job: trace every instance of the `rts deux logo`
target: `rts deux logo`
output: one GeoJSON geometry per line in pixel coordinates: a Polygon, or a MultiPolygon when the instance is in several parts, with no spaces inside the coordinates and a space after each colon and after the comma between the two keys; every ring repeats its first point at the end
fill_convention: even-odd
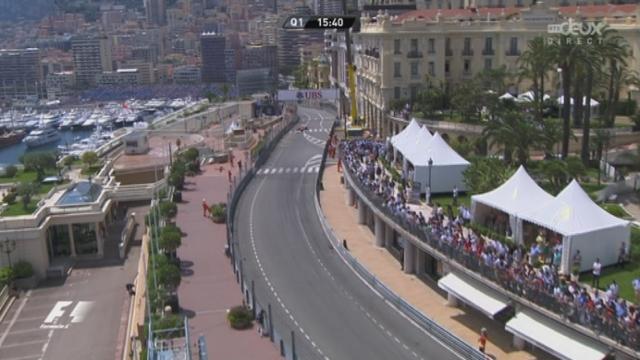
{"type": "Polygon", "coordinates": [[[570,35],[575,36],[579,35],[588,36],[598,36],[602,35],[602,30],[607,26],[606,22],[577,22],[572,19],[568,19],[568,21],[558,24],[549,24],[548,27],[547,32],[553,34],[560,34],[569,36],[570,35]]]}

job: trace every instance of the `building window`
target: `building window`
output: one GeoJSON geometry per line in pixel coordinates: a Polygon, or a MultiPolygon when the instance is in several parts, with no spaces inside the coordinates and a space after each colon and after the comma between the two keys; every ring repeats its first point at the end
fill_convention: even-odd
{"type": "Polygon", "coordinates": [[[435,39],[431,38],[429,39],[428,40],[428,51],[430,54],[434,54],[436,52],[435,49],[435,39]]]}
{"type": "Polygon", "coordinates": [[[450,73],[450,65],[449,61],[445,61],[445,75],[449,75],[450,73]]]}
{"type": "Polygon", "coordinates": [[[395,39],[394,42],[394,54],[400,54],[401,52],[401,40],[399,39],[395,39]]]}
{"type": "Polygon", "coordinates": [[[88,255],[97,254],[98,250],[96,228],[95,223],[85,223],[81,224],[72,224],[74,243],[77,255],[88,255]]]}
{"type": "Polygon", "coordinates": [[[401,88],[399,87],[394,87],[394,99],[399,99],[401,96],[401,88]]]}
{"type": "Polygon", "coordinates": [[[459,3],[459,9],[463,9],[464,7],[465,0],[460,0],[459,3]]]}
{"type": "Polygon", "coordinates": [[[446,38],[445,41],[445,50],[446,56],[452,56],[451,44],[451,40],[450,38],[446,38]]]}
{"type": "Polygon", "coordinates": [[[418,50],[418,39],[411,39],[410,46],[410,51],[413,52],[417,52],[418,50]]]}
{"type": "Polygon", "coordinates": [[[523,0],[516,0],[516,7],[523,7],[523,0]]]}
{"type": "Polygon", "coordinates": [[[401,73],[401,63],[399,62],[395,62],[394,65],[394,77],[399,78],[402,76],[401,73]]]}
{"type": "Polygon", "coordinates": [[[469,59],[465,59],[464,62],[463,72],[466,74],[469,74],[471,70],[470,61],[469,59]]]}
{"type": "Polygon", "coordinates": [[[411,76],[412,78],[416,78],[419,77],[419,72],[418,68],[419,64],[418,62],[412,62],[410,63],[411,69],[411,76]]]}
{"type": "Polygon", "coordinates": [[[410,98],[411,100],[415,100],[417,97],[419,86],[420,85],[411,85],[410,88],[410,98]]]}
{"type": "Polygon", "coordinates": [[[473,54],[472,50],[471,49],[471,38],[467,37],[463,39],[465,40],[464,41],[463,56],[472,56],[473,54]]]}
{"type": "Polygon", "coordinates": [[[492,59],[490,58],[486,58],[484,62],[484,69],[486,70],[490,70],[492,67],[492,59]]]}
{"type": "Polygon", "coordinates": [[[518,44],[518,38],[516,37],[511,37],[510,40],[510,44],[509,48],[508,55],[512,56],[516,56],[519,55],[518,44]]]}
{"type": "Polygon", "coordinates": [[[435,76],[435,62],[431,61],[428,64],[428,72],[430,76],[435,76]]]}
{"type": "Polygon", "coordinates": [[[483,55],[492,55],[494,54],[492,42],[492,37],[486,37],[485,40],[485,46],[483,51],[483,55]]]}
{"type": "Polygon", "coordinates": [[[50,259],[61,257],[66,257],[71,256],[71,248],[69,227],[66,223],[62,225],[53,225],[49,227],[47,231],[48,239],[48,246],[50,259]]]}

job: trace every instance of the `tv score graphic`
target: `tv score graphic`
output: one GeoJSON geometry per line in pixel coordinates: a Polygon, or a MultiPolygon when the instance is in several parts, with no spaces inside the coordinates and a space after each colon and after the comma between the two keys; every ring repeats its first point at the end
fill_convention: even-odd
{"type": "Polygon", "coordinates": [[[288,30],[311,29],[346,29],[350,28],[354,25],[356,18],[353,16],[294,16],[287,17],[283,25],[283,28],[288,30]]]}

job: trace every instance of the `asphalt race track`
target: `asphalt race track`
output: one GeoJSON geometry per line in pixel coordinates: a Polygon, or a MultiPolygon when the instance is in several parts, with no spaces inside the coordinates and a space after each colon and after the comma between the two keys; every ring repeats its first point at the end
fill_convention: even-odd
{"type": "Polygon", "coordinates": [[[244,273],[255,282],[255,291],[262,307],[266,301],[272,305],[275,328],[294,330],[296,352],[299,359],[381,359],[385,360],[416,359],[460,359],[457,355],[425,333],[380,298],[349,269],[331,247],[318,219],[313,199],[323,147],[335,115],[326,111],[300,107],[300,125],[307,125],[310,130],[302,134],[294,129],[285,135],[266,163],[247,187],[239,202],[234,221],[244,273]]]}

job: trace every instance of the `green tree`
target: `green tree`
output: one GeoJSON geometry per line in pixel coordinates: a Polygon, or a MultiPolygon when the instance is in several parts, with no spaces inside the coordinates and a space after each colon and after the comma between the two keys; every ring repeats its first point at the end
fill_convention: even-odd
{"type": "Polygon", "coordinates": [[[543,133],[540,127],[534,122],[526,118],[522,112],[515,110],[507,110],[501,112],[494,118],[487,123],[483,131],[483,137],[487,140],[490,147],[496,145],[501,145],[503,150],[504,160],[507,163],[511,163],[514,151],[519,164],[526,164],[529,157],[529,150],[543,141],[543,133]]]}
{"type": "Polygon", "coordinates": [[[463,173],[465,183],[471,194],[483,193],[494,189],[508,179],[513,173],[513,169],[505,165],[503,162],[496,158],[477,157],[470,160],[471,164],[463,173]]]}
{"type": "Polygon", "coordinates": [[[92,166],[98,162],[99,158],[96,152],[92,151],[87,151],[82,154],[81,161],[88,167],[86,168],[91,168],[92,166]]]}
{"type": "Polygon", "coordinates": [[[490,91],[494,93],[499,96],[506,92],[506,82],[510,79],[512,75],[505,65],[504,65],[497,68],[485,69],[480,72],[476,75],[476,78],[479,83],[479,85],[485,92],[490,91]]]}
{"type": "Polygon", "coordinates": [[[181,280],[181,276],[180,269],[175,265],[171,263],[165,255],[154,255],[156,258],[156,266],[155,268],[158,284],[164,288],[171,290],[175,290],[180,284],[181,280]]]}
{"type": "Polygon", "coordinates": [[[16,176],[18,171],[17,167],[14,165],[10,165],[6,167],[5,172],[5,176],[9,178],[12,178],[16,176]]]}
{"type": "Polygon", "coordinates": [[[448,101],[446,94],[443,90],[437,87],[430,86],[423,89],[419,92],[417,97],[414,103],[414,110],[417,112],[422,112],[425,116],[429,117],[433,117],[436,111],[442,110],[446,109],[448,101]]]}
{"type": "Polygon", "coordinates": [[[182,236],[180,232],[176,228],[170,227],[165,227],[162,231],[159,242],[159,246],[169,254],[174,254],[177,249],[181,246],[181,240],[182,236]]]}
{"type": "Polygon", "coordinates": [[[552,159],[543,161],[540,167],[540,172],[542,176],[546,179],[550,186],[552,192],[557,193],[569,183],[569,176],[567,170],[567,166],[565,161],[558,159],[552,159]]]}
{"type": "Polygon", "coordinates": [[[39,187],[37,183],[23,182],[18,185],[17,194],[20,195],[22,204],[24,210],[27,210],[33,196],[37,194],[39,187]]]}
{"type": "Polygon", "coordinates": [[[569,35],[557,35],[552,38],[550,48],[552,58],[561,71],[562,85],[564,100],[562,111],[562,145],[561,156],[564,160],[568,156],[569,148],[569,143],[571,135],[571,92],[573,81],[573,77],[575,65],[580,47],[577,36],[569,35]]]}
{"type": "Polygon", "coordinates": [[[223,102],[225,102],[229,99],[230,87],[227,83],[224,83],[222,86],[221,90],[223,95],[223,102]]]}
{"type": "Polygon", "coordinates": [[[538,36],[529,42],[527,48],[518,59],[519,70],[518,71],[518,76],[520,80],[527,79],[531,80],[532,84],[532,89],[534,96],[533,101],[535,112],[535,117],[537,122],[541,123],[543,118],[544,102],[545,84],[549,72],[553,70],[553,54],[550,47],[542,36],[538,36]]]}
{"type": "Polygon", "coordinates": [[[47,169],[55,169],[56,163],[56,155],[52,152],[32,152],[26,154],[21,157],[21,161],[25,167],[25,171],[35,171],[37,175],[37,181],[41,182],[45,175],[47,169]]]}
{"type": "Polygon", "coordinates": [[[480,94],[482,94],[482,90],[477,81],[468,81],[461,83],[456,87],[451,101],[453,109],[459,112],[462,117],[463,122],[479,122],[481,118],[481,113],[484,106],[485,106],[484,99],[480,94]]]}

